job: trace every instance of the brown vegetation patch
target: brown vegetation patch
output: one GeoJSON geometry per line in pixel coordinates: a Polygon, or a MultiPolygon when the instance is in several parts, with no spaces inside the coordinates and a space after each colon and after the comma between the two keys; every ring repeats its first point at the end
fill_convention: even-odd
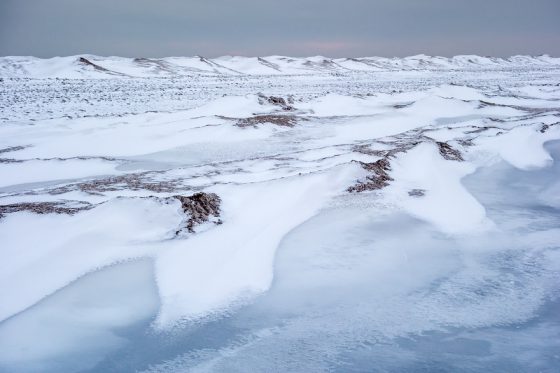
{"type": "Polygon", "coordinates": [[[169,193],[180,189],[181,185],[179,180],[158,181],[151,181],[148,176],[154,172],[139,173],[116,176],[74,184],[67,185],[49,190],[49,194],[53,195],[66,193],[72,191],[77,190],[91,194],[99,194],[105,192],[115,191],[124,189],[137,191],[140,190],[147,190],[158,193],[169,193]]]}
{"type": "Polygon", "coordinates": [[[294,100],[289,97],[287,101],[283,98],[282,97],[270,96],[266,96],[262,94],[259,94],[259,101],[261,104],[268,103],[277,106],[278,106],[283,109],[281,110],[288,111],[294,111],[295,109],[296,108],[289,104],[292,104],[294,100]]]}
{"type": "Polygon", "coordinates": [[[280,126],[287,127],[293,127],[298,122],[298,118],[294,115],[281,115],[268,114],[264,115],[256,115],[252,117],[238,119],[236,125],[240,127],[256,127],[260,124],[269,123],[280,126]]]}
{"type": "Polygon", "coordinates": [[[393,180],[387,172],[391,170],[390,163],[387,157],[371,163],[359,162],[362,167],[371,173],[371,175],[367,176],[365,182],[359,182],[355,185],[348,188],[347,191],[350,192],[355,192],[359,193],[364,191],[375,190],[381,189],[389,185],[389,182],[393,180]]]}
{"type": "MultiPolygon", "coordinates": [[[[189,216],[186,227],[189,232],[193,233],[195,225],[196,225],[209,221],[210,217],[214,217],[218,218],[220,215],[220,208],[221,200],[219,196],[213,193],[206,193],[200,192],[189,196],[183,196],[177,195],[173,197],[179,200],[181,203],[183,211],[189,216]]],[[[217,224],[222,224],[221,219],[214,222],[217,224]]],[[[179,231],[176,232],[178,235],[179,231]]]]}
{"type": "Polygon", "coordinates": [[[381,157],[386,156],[387,152],[387,150],[378,150],[372,149],[367,145],[356,145],[351,151],[367,155],[381,157]]]}
{"type": "Polygon", "coordinates": [[[4,205],[0,205],[0,218],[9,213],[13,213],[21,211],[27,211],[39,214],[49,214],[51,213],[72,215],[80,211],[87,210],[94,206],[86,202],[79,202],[80,205],[74,206],[68,206],[63,202],[22,202],[24,203],[19,203],[4,205]]]}
{"type": "Polygon", "coordinates": [[[445,142],[436,142],[437,145],[439,149],[440,154],[444,159],[449,160],[458,161],[462,161],[464,160],[459,150],[455,149],[445,142]]]}

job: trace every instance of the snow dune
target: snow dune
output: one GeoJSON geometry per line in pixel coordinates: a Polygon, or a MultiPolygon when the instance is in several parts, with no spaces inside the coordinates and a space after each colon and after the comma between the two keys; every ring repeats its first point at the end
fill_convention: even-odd
{"type": "Polygon", "coordinates": [[[361,72],[398,71],[462,70],[469,69],[536,68],[559,67],[560,59],[546,55],[538,56],[515,56],[508,58],[495,58],[475,56],[457,56],[449,58],[421,55],[399,58],[370,57],[358,58],[343,58],[333,59],[321,56],[304,58],[278,56],[258,57],[223,56],[218,58],[190,57],[140,58],[106,57],[89,55],[42,59],[31,57],[0,57],[0,77],[55,78],[68,78],[153,77],[176,77],[198,75],[303,75],[361,72]]]}

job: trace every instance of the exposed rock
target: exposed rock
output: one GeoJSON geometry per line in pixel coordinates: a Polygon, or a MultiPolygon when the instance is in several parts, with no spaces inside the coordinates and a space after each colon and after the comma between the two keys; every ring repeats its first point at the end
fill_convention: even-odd
{"type": "Polygon", "coordinates": [[[362,167],[368,171],[372,173],[372,175],[367,176],[365,182],[359,182],[355,185],[348,188],[347,191],[350,192],[355,192],[359,193],[364,191],[375,190],[381,189],[389,185],[389,182],[393,180],[388,173],[391,169],[389,160],[386,157],[375,162],[369,163],[359,162],[362,167]]]}
{"type": "Polygon", "coordinates": [[[448,144],[444,142],[436,142],[437,145],[439,149],[440,154],[443,158],[447,160],[458,161],[462,161],[464,160],[459,150],[455,149],[448,144]]]}
{"type": "MultiPolygon", "coordinates": [[[[221,200],[219,196],[213,193],[206,193],[200,192],[189,196],[183,196],[177,195],[173,197],[179,200],[181,203],[183,211],[189,216],[186,227],[189,232],[193,233],[196,225],[209,221],[210,217],[220,218],[220,208],[221,200]]],[[[219,219],[214,222],[216,224],[220,224],[223,222],[219,219]]],[[[180,231],[176,231],[177,235],[180,231]]]]}

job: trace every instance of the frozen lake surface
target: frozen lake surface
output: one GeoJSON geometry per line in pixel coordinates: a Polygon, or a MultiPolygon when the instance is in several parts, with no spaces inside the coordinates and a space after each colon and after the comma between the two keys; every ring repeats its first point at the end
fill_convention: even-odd
{"type": "Polygon", "coordinates": [[[483,372],[557,372],[560,363],[560,63],[551,57],[517,57],[507,60],[478,57],[338,60],[263,58],[129,60],[88,56],[101,70],[74,58],[43,60],[20,57],[0,58],[0,304],[0,372],[483,372]]]}

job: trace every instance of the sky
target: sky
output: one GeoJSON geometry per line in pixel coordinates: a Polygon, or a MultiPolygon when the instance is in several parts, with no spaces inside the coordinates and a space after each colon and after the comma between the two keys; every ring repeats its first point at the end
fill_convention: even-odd
{"type": "Polygon", "coordinates": [[[135,57],[193,56],[215,57],[225,55],[265,56],[270,55],[348,57],[378,56],[399,57],[420,54],[448,56],[460,54],[473,54],[503,57],[520,54],[560,56],[560,0],[193,0],[0,0],[0,55],[29,55],[47,57],[83,54],[135,57]]]}

